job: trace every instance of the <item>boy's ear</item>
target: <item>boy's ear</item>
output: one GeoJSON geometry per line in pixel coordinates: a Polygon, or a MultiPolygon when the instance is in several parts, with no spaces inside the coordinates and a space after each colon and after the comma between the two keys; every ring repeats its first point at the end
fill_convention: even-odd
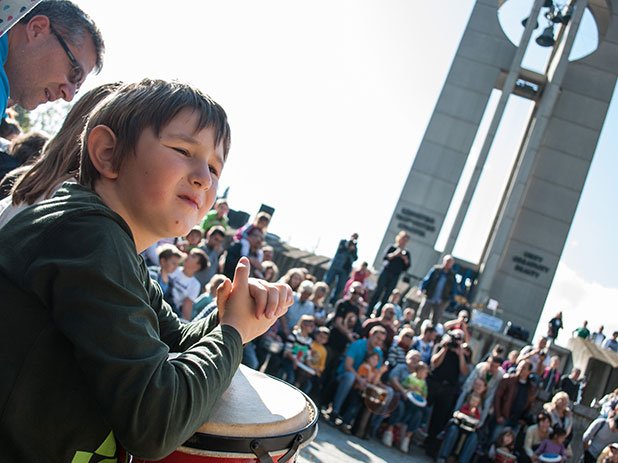
{"type": "Polygon", "coordinates": [[[114,153],[116,145],[116,137],[113,131],[108,127],[104,125],[99,125],[92,128],[88,137],[87,146],[90,160],[103,179],[104,178],[113,180],[117,178],[118,173],[114,167],[114,153]]]}

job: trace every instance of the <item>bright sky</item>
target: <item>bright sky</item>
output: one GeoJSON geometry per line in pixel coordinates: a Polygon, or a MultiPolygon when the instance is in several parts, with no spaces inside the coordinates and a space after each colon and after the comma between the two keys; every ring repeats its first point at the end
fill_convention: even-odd
{"type": "MultiPolygon", "coordinates": [[[[105,36],[107,51],[104,68],[99,76],[90,77],[83,89],[111,81],[133,81],[143,77],[177,78],[199,86],[227,109],[233,134],[232,150],[220,186],[230,186],[229,198],[232,207],[254,214],[262,202],[276,208],[270,231],[296,246],[331,257],[340,239],[358,231],[360,260],[373,261],[442,86],[473,5],[473,0],[444,0],[435,8],[435,3],[404,0],[315,0],[311,2],[292,2],[283,0],[183,1],[170,8],[168,3],[138,0],[76,0],[95,20],[105,36]]],[[[607,331],[618,328],[618,322],[608,317],[618,302],[618,278],[614,269],[618,251],[612,237],[618,227],[614,205],[617,189],[614,179],[618,161],[611,148],[617,146],[618,134],[607,129],[618,125],[618,102],[614,98],[565,250],[541,320],[542,330],[555,311],[562,308],[567,331],[573,331],[585,317],[593,329],[605,322],[607,331]]],[[[463,252],[476,243],[458,243],[463,252]]]]}

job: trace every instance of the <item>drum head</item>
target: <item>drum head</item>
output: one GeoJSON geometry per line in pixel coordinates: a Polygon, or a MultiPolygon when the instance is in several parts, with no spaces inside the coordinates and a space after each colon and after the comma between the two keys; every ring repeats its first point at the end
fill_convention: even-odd
{"type": "Polygon", "coordinates": [[[282,450],[290,447],[290,442],[300,434],[303,442],[310,441],[317,429],[318,412],[315,404],[303,393],[289,384],[256,371],[241,364],[229,387],[218,402],[209,419],[185,445],[192,448],[226,451],[248,451],[252,441],[259,439],[268,451],[282,450]]]}
{"type": "Polygon", "coordinates": [[[415,405],[418,407],[424,407],[428,404],[427,403],[426,399],[421,395],[416,392],[410,390],[407,394],[408,399],[415,405]]]}

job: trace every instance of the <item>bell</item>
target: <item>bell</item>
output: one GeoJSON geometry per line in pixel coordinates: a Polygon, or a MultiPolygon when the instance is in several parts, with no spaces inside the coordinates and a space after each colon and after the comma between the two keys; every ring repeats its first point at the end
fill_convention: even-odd
{"type": "Polygon", "coordinates": [[[545,47],[554,47],[555,41],[553,35],[553,24],[544,29],[543,33],[536,39],[536,43],[540,46],[545,47]]]}
{"type": "Polygon", "coordinates": [[[568,6],[563,9],[562,18],[562,22],[565,26],[568,23],[572,16],[573,10],[573,6],[568,6]]]}
{"type": "MultiPolygon", "coordinates": [[[[521,21],[522,26],[525,28],[527,24],[529,17],[527,17],[521,21]]],[[[534,25],[533,29],[537,29],[539,25],[537,20],[534,25]]]]}
{"type": "Polygon", "coordinates": [[[556,11],[551,17],[551,21],[556,24],[564,23],[563,22],[563,17],[560,11],[556,11]]]}
{"type": "Polygon", "coordinates": [[[549,8],[553,6],[553,0],[545,0],[544,5],[543,3],[543,8],[549,8]]]}

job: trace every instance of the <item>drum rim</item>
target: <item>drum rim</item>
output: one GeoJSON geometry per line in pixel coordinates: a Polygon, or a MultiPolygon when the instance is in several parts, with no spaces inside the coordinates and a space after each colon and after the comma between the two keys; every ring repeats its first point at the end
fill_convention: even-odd
{"type": "Polygon", "coordinates": [[[310,406],[313,417],[308,425],[296,431],[285,434],[274,436],[237,437],[233,436],[221,436],[212,434],[197,432],[182,445],[184,447],[201,450],[208,450],[218,452],[241,453],[248,453],[253,454],[251,443],[257,440],[267,452],[279,452],[291,448],[298,435],[301,439],[301,445],[315,435],[315,430],[319,419],[319,415],[317,407],[313,401],[301,390],[278,378],[266,375],[273,379],[283,383],[299,392],[305,399],[309,408],[310,406]]]}

